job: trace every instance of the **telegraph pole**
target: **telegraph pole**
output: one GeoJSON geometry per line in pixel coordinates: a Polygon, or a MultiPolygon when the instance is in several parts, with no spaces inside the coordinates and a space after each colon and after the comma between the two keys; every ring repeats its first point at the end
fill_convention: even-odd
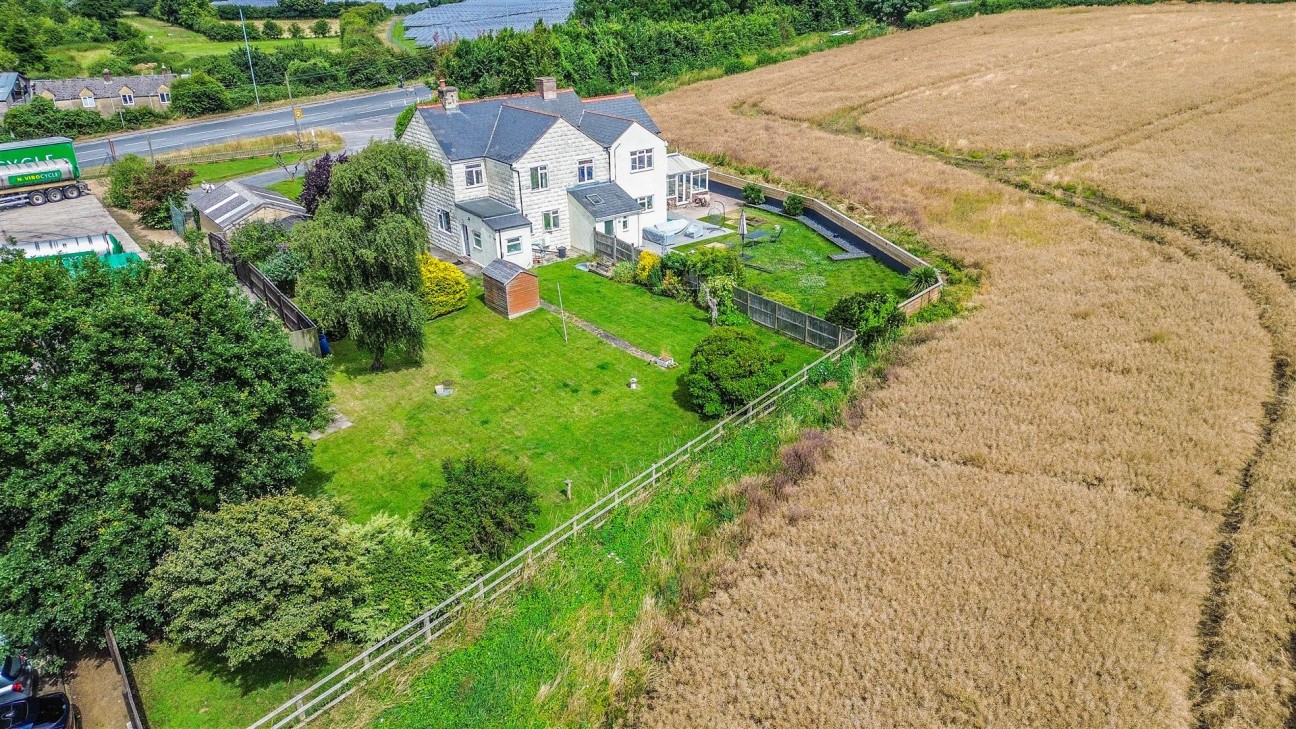
{"type": "Polygon", "coordinates": [[[293,111],[293,115],[298,147],[302,147],[302,141],[299,118],[298,111],[293,100],[289,75],[286,69],[284,73],[285,79],[285,83],[290,102],[290,106],[293,111]]]}
{"type": "Polygon", "coordinates": [[[239,9],[240,20],[247,58],[249,63],[249,70],[252,83],[254,90],[254,96],[256,105],[259,109],[259,96],[252,58],[250,53],[250,49],[242,5],[239,9]]]}

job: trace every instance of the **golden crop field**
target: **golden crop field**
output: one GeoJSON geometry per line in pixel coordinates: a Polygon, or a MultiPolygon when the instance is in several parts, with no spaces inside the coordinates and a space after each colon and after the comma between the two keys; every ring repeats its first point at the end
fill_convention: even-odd
{"type": "Polygon", "coordinates": [[[1214,196],[1239,222],[1293,235],[1294,217],[1281,222],[1283,191],[1263,185],[1290,174],[1291,162],[1262,142],[1279,120],[1218,103],[1234,83],[1246,104],[1280,100],[1293,16],[1285,6],[1167,5],[1013,13],[908,32],[685,88],[647,102],[668,139],[682,149],[721,155],[867,206],[872,216],[913,226],[933,246],[984,272],[971,312],[916,346],[885,372],[885,386],[867,396],[857,426],[838,437],[830,459],[790,500],[797,519],[766,519],[738,559],[734,578],[667,636],[663,669],[636,716],[642,726],[998,726],[1277,727],[1286,722],[1296,687],[1289,645],[1295,626],[1296,561],[1291,546],[1296,520],[1296,404],[1287,388],[1296,356],[1296,295],[1273,258],[1199,235],[1202,223],[1180,230],[1139,223],[1131,232],[969,171],[871,126],[872,111],[905,107],[923,142],[1005,133],[1014,145],[1091,145],[1127,137],[1104,155],[1156,141],[1161,164],[1122,172],[1149,194],[1214,196]],[[1229,166],[1255,171],[1263,180],[1201,191],[1165,180],[1186,174],[1215,129],[1232,125],[1261,141],[1219,140],[1229,166]],[[1014,113],[999,106],[995,82],[971,83],[1001,67],[1035,64],[1059,73],[1036,78],[1012,69],[1013,84],[1030,83],[1014,113]],[[1051,111],[1033,117],[1035,97],[1051,111]],[[1196,107],[1180,124],[1164,120],[1196,107]],[[1260,227],[1244,214],[1253,201],[1260,227]]]}

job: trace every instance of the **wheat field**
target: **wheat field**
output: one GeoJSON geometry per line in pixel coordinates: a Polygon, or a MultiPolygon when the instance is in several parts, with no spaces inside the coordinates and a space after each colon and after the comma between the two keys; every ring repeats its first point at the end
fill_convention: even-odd
{"type": "MultiPolygon", "coordinates": [[[[1245,249],[1146,223],[1130,232],[914,151],[903,141],[842,120],[877,99],[940,83],[1013,53],[1065,53],[1106,42],[1117,64],[1133,38],[1152,34],[1140,18],[1161,16],[1168,37],[1259,32],[1252,51],[1261,57],[1284,39],[1265,29],[1292,17],[1285,8],[1193,5],[1015,13],[902,34],[691,87],[649,101],[649,109],[674,145],[752,165],[866,207],[877,222],[905,222],[935,247],[984,273],[971,311],[886,369],[885,386],[866,396],[853,429],[838,434],[831,458],[789,501],[803,518],[763,520],[735,567],[737,577],[666,635],[661,676],[637,712],[640,726],[879,726],[1280,727],[1296,690],[1288,645],[1296,620],[1292,610],[1296,416],[1284,374],[1296,355],[1296,298],[1278,268],[1245,249]],[[987,52],[956,46],[959,25],[980,40],[987,52]]],[[[1040,127],[1074,118],[1073,129],[1041,131],[1090,144],[1126,134],[1127,114],[1078,111],[1040,117],[1040,127]]],[[[1183,67],[1205,73],[1213,64],[1147,64],[1147,88],[1173,86],[1161,77],[1183,67]]],[[[1230,141],[1238,158],[1269,175],[1282,162],[1230,141]]],[[[1144,171],[1150,189],[1183,170],[1171,160],[1144,171]]],[[[1256,191],[1240,184],[1212,194],[1242,205],[1256,191]]],[[[1209,103],[1216,89],[1201,85],[1199,102],[1209,103]]],[[[1148,107],[1159,107],[1167,95],[1148,93],[1148,107]]],[[[951,118],[942,133],[954,134],[964,120],[951,118]]],[[[1162,158],[1192,152],[1171,147],[1162,158]]]]}

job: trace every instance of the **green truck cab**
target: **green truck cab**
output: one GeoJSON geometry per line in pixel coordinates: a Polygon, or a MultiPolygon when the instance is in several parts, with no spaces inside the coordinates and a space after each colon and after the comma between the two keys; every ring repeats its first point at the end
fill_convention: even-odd
{"type": "Polygon", "coordinates": [[[72,140],[64,137],[48,137],[0,144],[0,209],[27,205],[38,206],[46,203],[76,198],[88,192],[88,188],[80,179],[80,171],[72,140]]]}

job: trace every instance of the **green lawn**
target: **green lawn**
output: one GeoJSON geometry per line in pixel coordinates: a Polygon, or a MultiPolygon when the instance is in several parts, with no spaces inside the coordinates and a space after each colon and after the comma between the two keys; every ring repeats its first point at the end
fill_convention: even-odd
{"type": "Polygon", "coordinates": [[[205,729],[209,727],[225,727],[243,729],[353,656],[359,649],[354,646],[331,646],[320,661],[301,665],[270,663],[234,675],[220,664],[168,643],[158,643],[143,657],[131,662],[149,724],[153,729],[205,729]]]}
{"type": "MultiPolygon", "coordinates": [[[[256,157],[243,159],[188,165],[182,165],[183,168],[195,171],[195,183],[204,181],[217,183],[246,176],[278,167],[278,162],[271,157],[256,157]]],[[[318,155],[311,153],[293,153],[283,155],[283,160],[291,166],[302,158],[311,158],[318,155]]],[[[304,170],[298,171],[304,174],[304,170]]]]}
{"type": "Polygon", "coordinates": [[[351,518],[359,520],[384,510],[400,514],[415,512],[424,499],[443,483],[439,465],[446,456],[483,452],[524,464],[533,479],[543,509],[534,530],[518,543],[541,534],[651,462],[669,448],[706,428],[702,419],[682,406],[677,393],[681,370],[663,370],[620,351],[575,327],[569,328],[569,343],[563,342],[560,318],[543,310],[509,321],[485,308],[477,283],[466,308],[428,324],[424,364],[413,367],[391,361],[388,372],[370,373],[367,358],[345,341],[335,346],[332,382],[337,408],[355,424],[316,442],[314,470],[303,486],[309,493],[327,493],[337,497],[351,518]],[[433,386],[445,380],[453,380],[453,396],[436,397],[433,386]],[[562,493],[567,478],[573,481],[573,501],[568,503],[562,493]],[[628,389],[630,377],[638,378],[640,389],[628,389]]]}
{"type": "MultiPolygon", "coordinates": [[[[189,56],[223,55],[234,49],[243,49],[242,41],[213,41],[193,31],[152,18],[135,16],[125,20],[143,31],[151,42],[161,46],[166,51],[176,52],[189,56]]],[[[305,38],[300,41],[311,46],[334,50],[339,47],[339,38],[334,35],[323,38],[305,38]]],[[[264,50],[271,50],[284,44],[296,41],[285,36],[285,38],[270,40],[252,40],[249,45],[264,50]]],[[[297,22],[308,32],[313,19],[301,20],[276,20],[285,30],[290,22],[297,22]]],[[[248,21],[258,26],[261,21],[248,21]]]]}
{"type": "MultiPolygon", "coordinates": [[[[872,259],[862,259],[833,262],[827,256],[842,252],[839,248],[797,220],[761,210],[749,211],[749,232],[760,230],[773,231],[775,225],[783,226],[783,234],[777,243],[761,243],[747,248],[748,262],[770,272],[751,267],[747,268],[748,285],[753,288],[781,291],[794,297],[802,310],[821,315],[841,297],[856,292],[884,291],[893,293],[902,299],[907,297],[908,283],[905,277],[872,259]]],[[[718,242],[737,246],[740,237],[735,234],[689,245],[678,249],[685,252],[718,242]]],[[[735,228],[734,220],[727,220],[725,226],[735,228]]]]}
{"type": "MultiPolygon", "coordinates": [[[[707,312],[689,304],[654,295],[640,286],[616,283],[602,277],[578,270],[578,260],[547,265],[538,269],[542,298],[554,303],[558,302],[558,289],[561,285],[564,306],[568,312],[612,333],[654,355],[672,357],[686,370],[692,350],[711,329],[707,312]]],[[[819,352],[750,323],[749,328],[777,351],[785,355],[784,367],[791,373],[817,358],[819,352]]]]}
{"type": "Polygon", "coordinates": [[[268,188],[281,194],[293,200],[298,200],[303,188],[304,183],[303,176],[298,176],[296,179],[280,181],[267,186],[268,188]]]}
{"type": "Polygon", "coordinates": [[[395,45],[404,50],[411,53],[417,52],[420,49],[415,45],[413,41],[406,38],[405,28],[402,20],[398,20],[392,26],[390,38],[395,45]]]}

